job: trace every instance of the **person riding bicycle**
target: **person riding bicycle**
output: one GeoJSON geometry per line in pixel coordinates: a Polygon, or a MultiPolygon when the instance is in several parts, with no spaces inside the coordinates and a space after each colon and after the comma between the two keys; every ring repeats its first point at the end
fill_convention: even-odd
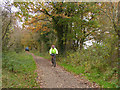
{"type": "Polygon", "coordinates": [[[52,45],[50,50],[49,51],[50,54],[52,58],[51,61],[53,66],[54,65],[55,68],[56,66],[56,54],[58,54],[58,51],[55,47],[55,45],[52,45]]]}
{"type": "Polygon", "coordinates": [[[27,47],[26,46],[25,51],[29,51],[29,48],[27,47]]]}

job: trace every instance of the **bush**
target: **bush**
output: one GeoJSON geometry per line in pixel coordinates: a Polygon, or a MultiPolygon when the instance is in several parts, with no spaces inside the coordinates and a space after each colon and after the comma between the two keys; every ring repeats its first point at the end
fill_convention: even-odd
{"type": "MultiPolygon", "coordinates": [[[[84,74],[87,75],[87,76],[92,78],[92,77],[97,79],[99,78],[104,81],[104,80],[110,82],[112,82],[112,80],[117,84],[118,83],[117,76],[114,76],[118,73],[117,65],[118,67],[116,60],[117,62],[117,58],[114,59],[114,63],[112,59],[111,61],[111,49],[110,45],[106,44],[100,44],[102,45],[95,43],[94,44],[86,49],[83,48],[82,50],[78,50],[77,52],[67,52],[67,57],[65,58],[60,58],[62,63],[65,63],[71,65],[76,68],[79,67],[83,67],[85,69],[84,74]],[[116,80],[114,80],[111,78],[115,78],[116,77],[116,80]]],[[[116,52],[118,51],[113,50],[116,52]]]]}

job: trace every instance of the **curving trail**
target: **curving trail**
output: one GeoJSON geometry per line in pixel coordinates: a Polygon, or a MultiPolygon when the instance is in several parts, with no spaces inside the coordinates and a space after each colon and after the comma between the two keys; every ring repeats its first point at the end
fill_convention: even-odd
{"type": "Polygon", "coordinates": [[[49,60],[43,58],[38,56],[36,56],[32,53],[28,53],[32,55],[37,65],[37,69],[36,71],[38,75],[37,80],[40,84],[41,88],[98,88],[99,86],[94,83],[91,83],[87,80],[82,77],[81,77],[78,75],[74,75],[69,72],[68,72],[61,67],[57,65],[56,67],[52,67],[52,66],[49,60]]]}

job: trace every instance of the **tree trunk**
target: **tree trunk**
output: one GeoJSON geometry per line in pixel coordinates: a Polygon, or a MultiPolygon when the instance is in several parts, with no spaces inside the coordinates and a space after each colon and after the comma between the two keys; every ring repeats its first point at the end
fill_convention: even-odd
{"type": "Polygon", "coordinates": [[[65,52],[67,49],[67,37],[68,29],[68,25],[69,24],[65,25],[65,31],[64,29],[65,37],[65,52]]]}
{"type": "Polygon", "coordinates": [[[77,39],[77,49],[79,46],[79,39],[77,39]]]}
{"type": "MultiPolygon", "coordinates": [[[[118,3],[118,63],[119,61],[120,62],[120,1],[118,3]]],[[[120,69],[120,63],[118,64],[118,69],[120,69]]],[[[119,76],[117,77],[120,77],[120,70],[119,71],[119,76]]]]}
{"type": "MultiPolygon", "coordinates": [[[[83,47],[83,38],[81,38],[80,43],[80,51],[83,47]]],[[[85,34],[83,32],[83,22],[81,22],[81,33],[85,34]]],[[[83,10],[81,13],[81,20],[83,20],[83,10]]]]}
{"type": "Polygon", "coordinates": [[[119,41],[120,39],[120,2],[119,0],[118,7],[118,31],[119,41]]]}
{"type": "Polygon", "coordinates": [[[58,17],[54,17],[53,19],[54,25],[55,30],[57,31],[58,43],[58,49],[60,54],[64,54],[65,48],[64,42],[63,39],[64,34],[63,36],[64,32],[63,29],[64,31],[64,24],[63,23],[59,23],[59,20],[63,18],[59,16],[58,17]]]}
{"type": "Polygon", "coordinates": [[[63,33],[64,35],[63,30],[63,26],[59,26],[61,27],[58,27],[57,31],[58,41],[58,49],[61,55],[62,54],[63,54],[65,50],[65,47],[63,39],[63,33]]]}
{"type": "Polygon", "coordinates": [[[83,44],[84,40],[82,38],[80,41],[80,51],[83,47],[83,44]]]}
{"type": "MultiPolygon", "coordinates": [[[[69,46],[68,44],[67,49],[71,50],[72,49],[72,45],[73,41],[71,37],[70,37],[68,41],[69,46]]],[[[72,35],[72,22],[69,22],[69,32],[68,33],[72,35]]]]}

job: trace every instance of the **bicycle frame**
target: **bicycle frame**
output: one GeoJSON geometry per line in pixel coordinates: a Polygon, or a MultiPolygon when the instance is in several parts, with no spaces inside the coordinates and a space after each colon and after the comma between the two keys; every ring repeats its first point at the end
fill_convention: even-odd
{"type": "Polygon", "coordinates": [[[55,56],[51,56],[52,58],[52,63],[54,66],[55,68],[56,65],[55,56]]]}

